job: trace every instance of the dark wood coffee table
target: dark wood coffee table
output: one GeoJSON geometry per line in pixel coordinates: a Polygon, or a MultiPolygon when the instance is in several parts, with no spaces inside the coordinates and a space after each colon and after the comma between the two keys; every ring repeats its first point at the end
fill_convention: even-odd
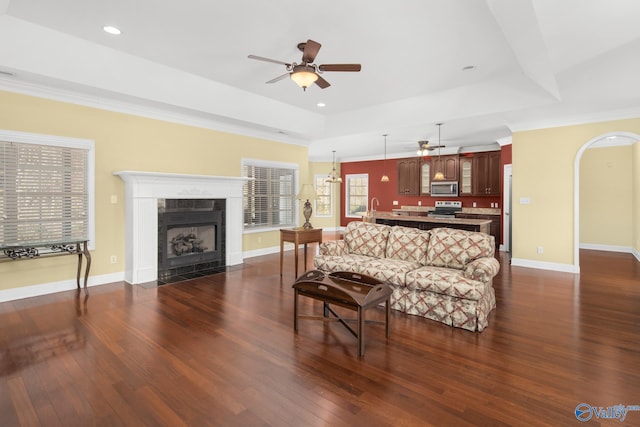
{"type": "Polygon", "coordinates": [[[390,312],[390,305],[389,300],[392,290],[387,284],[368,276],[351,272],[340,272],[326,273],[319,270],[311,270],[300,276],[292,286],[294,290],[294,331],[298,332],[298,319],[303,319],[339,321],[357,338],[358,356],[363,356],[365,343],[364,335],[365,329],[365,323],[376,323],[385,325],[386,338],[390,336],[389,318],[390,312]],[[323,302],[323,316],[303,316],[298,313],[298,298],[299,294],[323,302]],[[385,322],[365,321],[365,310],[385,302],[385,322]],[[357,319],[344,319],[331,308],[330,304],[357,311],[357,319]],[[357,332],[347,322],[357,320],[357,332]]]}

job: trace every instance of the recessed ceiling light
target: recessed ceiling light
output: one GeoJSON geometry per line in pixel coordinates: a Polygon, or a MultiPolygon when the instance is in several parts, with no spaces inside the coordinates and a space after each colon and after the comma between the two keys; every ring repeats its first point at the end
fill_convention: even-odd
{"type": "Polygon", "coordinates": [[[463,66],[462,71],[470,71],[475,69],[477,67],[473,65],[469,65],[464,67],[463,66]]]}
{"type": "Polygon", "coordinates": [[[103,29],[106,32],[113,35],[121,35],[121,30],[116,27],[112,26],[104,26],[103,29]]]}
{"type": "Polygon", "coordinates": [[[317,105],[317,107],[324,107],[327,105],[323,102],[318,102],[317,105]]]}

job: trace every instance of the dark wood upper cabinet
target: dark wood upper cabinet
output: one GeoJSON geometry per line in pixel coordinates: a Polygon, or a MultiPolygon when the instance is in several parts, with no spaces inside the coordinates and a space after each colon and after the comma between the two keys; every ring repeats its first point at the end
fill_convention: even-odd
{"type": "Polygon", "coordinates": [[[420,194],[420,168],[421,162],[419,158],[406,158],[397,160],[398,182],[398,195],[412,195],[416,196],[420,194]]]}
{"type": "Polygon", "coordinates": [[[500,151],[488,151],[462,155],[449,155],[397,159],[398,183],[398,194],[411,196],[430,195],[430,184],[434,179],[435,174],[440,171],[444,174],[444,181],[459,181],[459,196],[497,196],[501,194],[500,180],[501,162],[500,151]]]}
{"type": "Polygon", "coordinates": [[[489,152],[480,152],[460,157],[459,164],[459,194],[462,196],[495,196],[501,194],[500,181],[500,174],[501,162],[500,151],[493,151],[489,152]]]}
{"type": "Polygon", "coordinates": [[[474,162],[473,167],[475,179],[475,195],[501,195],[500,182],[500,151],[492,151],[490,152],[475,153],[473,158],[474,162]]]}
{"type": "Polygon", "coordinates": [[[443,180],[448,181],[457,181],[459,173],[458,171],[459,159],[458,155],[445,155],[441,156],[431,156],[431,181],[437,172],[442,172],[444,176],[443,180]]]}

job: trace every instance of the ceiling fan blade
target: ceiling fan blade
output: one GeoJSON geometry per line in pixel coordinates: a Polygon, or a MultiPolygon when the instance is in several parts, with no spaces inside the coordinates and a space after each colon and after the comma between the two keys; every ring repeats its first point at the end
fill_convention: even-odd
{"type": "Polygon", "coordinates": [[[290,76],[290,73],[286,73],[284,74],[279,76],[266,82],[268,84],[274,83],[284,79],[290,76]]]}
{"type": "Polygon", "coordinates": [[[353,72],[357,72],[361,71],[361,64],[321,64],[318,68],[320,72],[330,71],[353,72]]]}
{"type": "Polygon", "coordinates": [[[330,85],[330,83],[326,81],[323,77],[319,76],[318,75],[318,79],[315,82],[316,85],[323,89],[329,87],[330,85]]]}
{"type": "Polygon", "coordinates": [[[302,61],[304,63],[310,64],[313,63],[318,52],[321,47],[321,44],[310,39],[305,43],[303,52],[302,61]]]}
{"type": "Polygon", "coordinates": [[[259,56],[253,55],[248,55],[248,58],[262,61],[267,62],[269,62],[284,65],[289,67],[292,65],[291,64],[276,60],[259,56]]]}

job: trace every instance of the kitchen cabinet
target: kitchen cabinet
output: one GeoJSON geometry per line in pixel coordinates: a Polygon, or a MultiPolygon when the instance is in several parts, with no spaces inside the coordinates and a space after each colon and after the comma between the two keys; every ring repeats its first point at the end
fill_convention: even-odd
{"type": "Polygon", "coordinates": [[[415,196],[419,195],[420,185],[420,158],[406,158],[397,160],[398,184],[398,195],[404,195],[415,196]]]}
{"type": "Polygon", "coordinates": [[[443,181],[458,181],[458,177],[459,173],[458,171],[459,159],[457,154],[455,155],[433,156],[431,158],[431,177],[432,181],[437,172],[442,172],[444,176],[443,181]]]}
{"type": "Polygon", "coordinates": [[[420,195],[430,195],[431,171],[431,163],[430,159],[424,159],[421,164],[421,172],[420,177],[421,181],[420,195]]]}
{"type": "Polygon", "coordinates": [[[501,194],[500,183],[500,151],[475,153],[473,157],[473,164],[472,169],[474,180],[474,191],[473,195],[490,195],[492,196],[501,194]]]}
{"type": "Polygon", "coordinates": [[[459,164],[460,173],[459,184],[459,196],[469,196],[473,195],[473,170],[474,172],[473,163],[473,157],[460,157],[459,164]]]}
{"type": "Polygon", "coordinates": [[[484,219],[491,220],[491,224],[489,226],[489,234],[494,236],[496,249],[498,249],[500,245],[501,241],[501,216],[494,214],[485,214],[463,213],[455,213],[456,218],[467,219],[484,219]]]}
{"type": "Polygon", "coordinates": [[[460,196],[496,196],[501,194],[500,179],[501,162],[500,151],[492,151],[490,152],[484,152],[474,153],[470,155],[461,156],[459,160],[459,192],[460,196]]]}

